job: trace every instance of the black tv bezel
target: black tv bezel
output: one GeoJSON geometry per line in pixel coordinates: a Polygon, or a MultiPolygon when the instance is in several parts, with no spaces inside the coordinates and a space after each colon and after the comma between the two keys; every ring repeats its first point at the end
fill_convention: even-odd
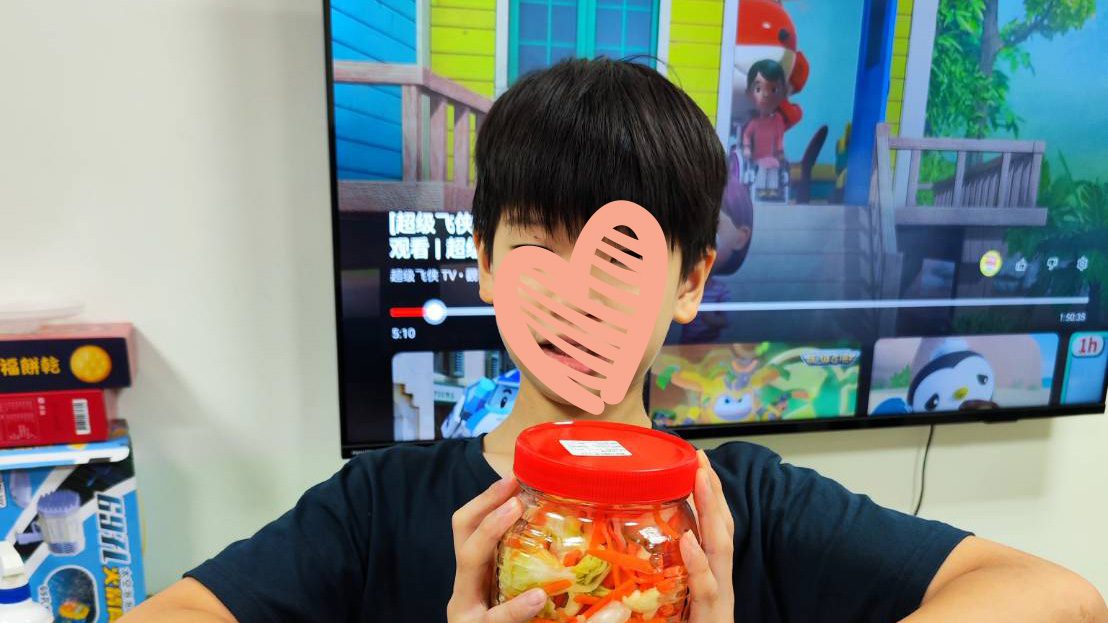
{"type": "MultiPolygon", "coordinates": [[[[719,425],[703,425],[676,427],[668,429],[686,439],[731,438],[762,435],[866,429],[878,429],[945,424],[986,423],[991,424],[1076,415],[1104,415],[1106,408],[1105,394],[1108,390],[1107,374],[1099,403],[1006,408],[1001,411],[984,410],[923,415],[874,416],[863,414],[811,419],[719,425]]],[[[335,131],[333,63],[330,0],[323,0],[324,46],[328,140],[330,203],[332,231],[332,260],[335,312],[336,347],[340,417],[339,421],[342,458],[349,458],[366,451],[400,445],[428,445],[437,440],[354,442],[348,439],[346,394],[344,385],[345,373],[345,347],[340,256],[340,224],[335,131]]],[[[1062,339],[1067,333],[1059,331],[1060,357],[1064,355],[1062,339]]],[[[1064,359],[1055,364],[1064,365],[1064,359]]]]}

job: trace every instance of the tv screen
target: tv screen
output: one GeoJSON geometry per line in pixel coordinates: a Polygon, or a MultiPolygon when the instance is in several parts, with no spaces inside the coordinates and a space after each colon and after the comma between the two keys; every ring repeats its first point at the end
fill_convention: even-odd
{"type": "Polygon", "coordinates": [[[473,436],[493,430],[512,409],[520,374],[501,343],[492,310],[478,298],[471,204],[474,192],[473,145],[491,103],[521,76],[570,57],[627,59],[653,67],[686,91],[714,124],[728,158],[730,198],[721,208],[717,261],[696,321],[672,327],[650,373],[643,398],[655,423],[688,437],[983,420],[1104,412],[1108,334],[1108,124],[1095,122],[1108,82],[1057,78],[1098,75],[1108,23],[1089,14],[1027,15],[1024,3],[1001,1],[999,11],[964,15],[948,0],[899,7],[891,1],[737,0],[685,3],[662,0],[476,0],[331,0],[326,9],[334,238],[344,455],[387,444],[473,436]],[[984,35],[997,30],[1028,32],[1016,42],[984,35]]]}

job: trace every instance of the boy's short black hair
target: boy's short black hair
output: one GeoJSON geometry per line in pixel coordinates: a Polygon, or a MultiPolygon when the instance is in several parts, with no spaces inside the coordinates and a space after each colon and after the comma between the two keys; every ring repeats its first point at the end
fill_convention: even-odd
{"type": "Polygon", "coordinates": [[[653,69],[637,63],[602,58],[593,60],[572,59],[524,76],[496,100],[479,129],[475,150],[476,185],[473,203],[474,230],[490,256],[495,231],[502,216],[516,224],[576,235],[596,210],[610,201],[624,199],[640,204],[656,217],[672,248],[681,249],[683,278],[714,244],[726,174],[724,150],[711,122],[687,94],[653,69]]]}

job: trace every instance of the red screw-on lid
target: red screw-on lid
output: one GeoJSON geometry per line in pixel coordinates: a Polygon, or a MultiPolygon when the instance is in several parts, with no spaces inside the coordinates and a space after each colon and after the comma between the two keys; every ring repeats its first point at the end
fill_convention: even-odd
{"type": "Polygon", "coordinates": [[[672,435],[642,427],[606,422],[574,421],[541,424],[524,430],[517,438],[513,471],[520,482],[548,494],[602,504],[648,504],[682,499],[692,494],[698,463],[694,448],[687,442],[672,435]]]}

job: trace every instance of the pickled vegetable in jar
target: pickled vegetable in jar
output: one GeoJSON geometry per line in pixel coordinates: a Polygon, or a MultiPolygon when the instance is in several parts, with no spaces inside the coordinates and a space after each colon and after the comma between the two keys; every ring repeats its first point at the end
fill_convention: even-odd
{"type": "Polygon", "coordinates": [[[514,461],[514,474],[520,483],[524,514],[507,532],[498,546],[493,602],[499,604],[538,586],[548,594],[545,606],[532,623],[676,623],[688,620],[688,574],[680,554],[679,541],[686,530],[698,534],[694,516],[687,501],[693,490],[698,463],[694,448],[680,438],[646,428],[614,423],[584,421],[548,423],[529,428],[518,436],[514,461]]]}

